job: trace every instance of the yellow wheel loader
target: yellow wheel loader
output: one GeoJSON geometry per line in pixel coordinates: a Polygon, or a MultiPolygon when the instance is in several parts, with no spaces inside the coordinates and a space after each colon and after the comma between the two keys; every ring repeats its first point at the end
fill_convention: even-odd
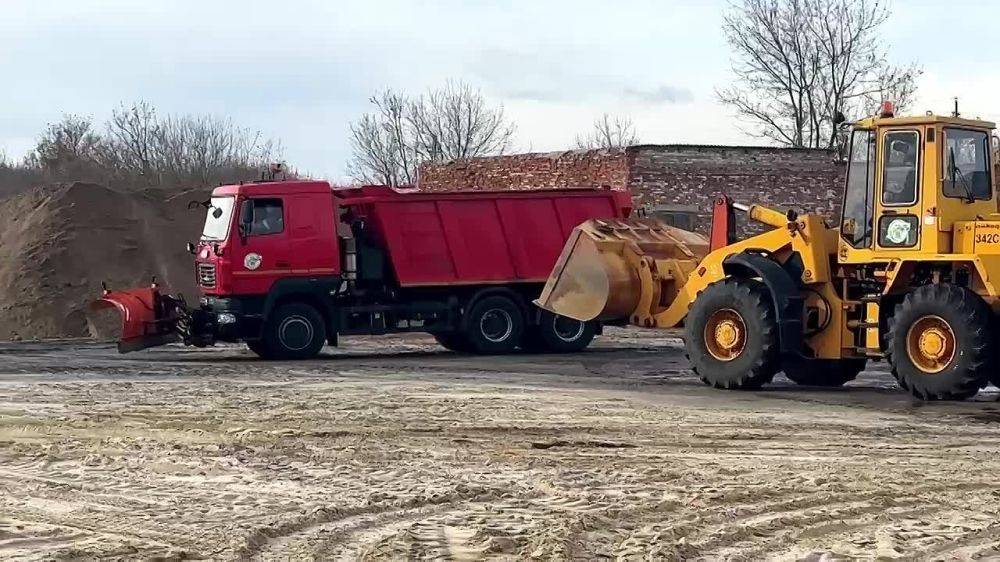
{"type": "Polygon", "coordinates": [[[755,205],[743,206],[721,196],[714,207],[711,240],[650,220],[592,220],[579,226],[571,236],[537,304],[546,310],[583,321],[624,321],[647,328],[683,327],[686,351],[692,367],[705,383],[723,389],[754,389],[766,384],[779,372],[801,385],[838,386],[857,377],[869,359],[887,359],[899,384],[921,400],[965,399],[1000,377],[997,364],[998,340],[993,331],[1000,311],[1000,214],[992,179],[991,150],[993,123],[950,116],[895,117],[890,103],[875,116],[840,126],[849,131],[849,164],[839,227],[831,227],[820,215],[785,213],[755,205]],[[733,224],[736,212],[771,228],[766,232],[737,241],[733,224]]]}

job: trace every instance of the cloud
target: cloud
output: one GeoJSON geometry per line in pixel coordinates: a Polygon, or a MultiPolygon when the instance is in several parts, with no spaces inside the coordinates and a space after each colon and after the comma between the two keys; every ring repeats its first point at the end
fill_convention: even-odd
{"type": "Polygon", "coordinates": [[[642,103],[652,104],[659,103],[667,103],[676,104],[689,103],[693,101],[694,97],[691,91],[687,88],[668,85],[663,85],[651,90],[640,89],[631,87],[626,87],[624,91],[625,95],[642,103]]]}

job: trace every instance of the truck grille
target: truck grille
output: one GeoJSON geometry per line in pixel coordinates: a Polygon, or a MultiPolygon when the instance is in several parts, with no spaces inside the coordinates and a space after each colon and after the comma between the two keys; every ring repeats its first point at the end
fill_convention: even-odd
{"type": "Polygon", "coordinates": [[[210,288],[214,288],[216,285],[216,268],[214,264],[198,264],[197,268],[198,280],[201,287],[210,288]]]}

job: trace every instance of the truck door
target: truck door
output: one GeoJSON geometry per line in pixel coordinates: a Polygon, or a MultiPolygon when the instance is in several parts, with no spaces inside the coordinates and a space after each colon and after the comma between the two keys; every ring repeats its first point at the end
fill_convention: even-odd
{"type": "Polygon", "coordinates": [[[922,211],[920,207],[921,169],[924,154],[921,131],[916,129],[897,130],[885,130],[882,135],[881,150],[882,173],[880,180],[880,196],[877,206],[879,210],[875,231],[877,248],[887,250],[919,250],[922,211]]]}
{"type": "Polygon", "coordinates": [[[304,193],[285,197],[286,213],[289,218],[287,224],[290,248],[290,259],[293,276],[314,276],[335,275],[340,273],[340,260],[336,227],[338,222],[332,195],[326,193],[304,193]]]}
{"type": "Polygon", "coordinates": [[[241,202],[239,219],[240,237],[240,244],[236,246],[232,260],[234,294],[249,295],[266,294],[275,281],[290,274],[291,266],[287,222],[287,212],[284,199],[279,197],[246,198],[241,202]]]}

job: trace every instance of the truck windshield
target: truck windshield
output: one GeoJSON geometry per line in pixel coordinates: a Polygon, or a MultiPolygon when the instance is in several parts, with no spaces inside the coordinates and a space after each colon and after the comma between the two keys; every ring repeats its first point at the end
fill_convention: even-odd
{"type": "Polygon", "coordinates": [[[211,205],[207,210],[206,220],[203,231],[202,240],[222,241],[227,238],[235,200],[234,197],[228,196],[226,197],[211,197],[211,205]]]}

